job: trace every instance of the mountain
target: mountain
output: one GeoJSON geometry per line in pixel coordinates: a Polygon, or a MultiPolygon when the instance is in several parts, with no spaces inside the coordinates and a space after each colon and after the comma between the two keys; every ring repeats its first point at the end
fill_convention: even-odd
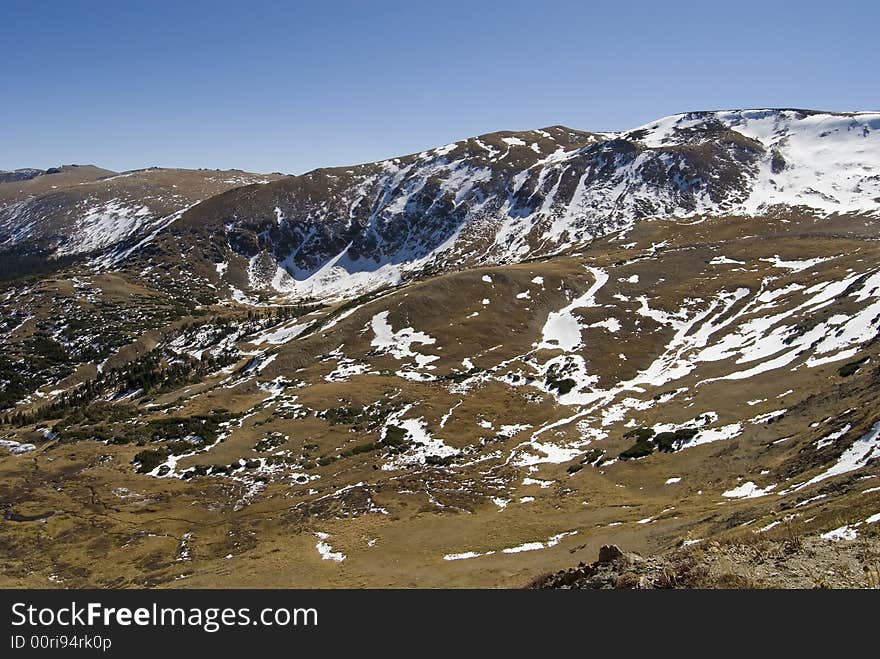
{"type": "MultiPolygon", "coordinates": [[[[297,586],[475,587],[642,584],[743,585],[751,551],[784,552],[786,570],[848,570],[815,585],[868,586],[880,547],[880,412],[875,391],[880,378],[880,247],[880,114],[771,109],[679,114],[624,133],[589,133],[561,127],[486,135],[393,160],[285,177],[150,169],[61,185],[41,183],[73,171],[0,184],[0,238],[9,256],[0,277],[0,447],[0,498],[4,503],[2,585],[128,587],[297,586]],[[593,563],[600,546],[614,544],[647,557],[613,564],[593,563]]],[[[772,582],[805,585],[804,575],[772,582]]]]}
{"type": "Polygon", "coordinates": [[[117,248],[127,240],[139,241],[147,238],[177,218],[182,212],[203,200],[238,186],[278,179],[277,175],[257,175],[237,171],[161,169],[155,168],[118,173],[90,166],[68,166],[38,174],[24,181],[13,180],[0,183],[0,249],[26,250],[36,248],[47,250],[54,256],[96,254],[117,248]]]}
{"type": "Polygon", "coordinates": [[[794,207],[823,218],[835,214],[874,214],[880,206],[880,115],[873,113],[833,113],[799,110],[745,110],[678,114],[623,133],[589,133],[558,126],[532,131],[491,133],[416,154],[365,165],[316,170],[300,176],[256,176],[243,173],[152,169],[101,178],[86,185],[58,186],[15,198],[0,188],[0,245],[49,244],[55,255],[102,252],[111,264],[130,252],[121,248],[159,237],[160,260],[167,261],[198,244],[204,273],[221,268],[226,284],[252,292],[301,296],[343,296],[454,267],[504,263],[562,252],[651,217],[759,216],[794,207]]]}
{"type": "Polygon", "coordinates": [[[324,169],[261,186],[238,189],[188,211],[172,229],[171,252],[179,251],[188,239],[211,242],[229,266],[229,277],[246,282],[249,289],[314,296],[343,295],[397,282],[421,272],[505,262],[566,251],[646,218],[771,214],[782,208],[799,208],[823,217],[838,213],[876,213],[880,204],[880,115],[867,113],[834,114],[793,110],[756,110],[752,111],[690,113],[666,118],[631,131],[616,133],[585,133],[557,126],[538,131],[493,133],[401,158],[356,167],[324,169]]]}
{"type": "Polygon", "coordinates": [[[3,183],[19,181],[26,181],[47,173],[47,171],[29,168],[23,168],[12,171],[0,170],[0,183],[3,183]]]}

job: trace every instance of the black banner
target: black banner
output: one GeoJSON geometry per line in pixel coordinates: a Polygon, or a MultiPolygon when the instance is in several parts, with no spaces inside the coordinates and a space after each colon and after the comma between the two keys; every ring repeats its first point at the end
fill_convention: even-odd
{"type": "Polygon", "coordinates": [[[762,650],[807,647],[814,651],[825,642],[834,648],[835,639],[849,647],[861,636],[868,643],[877,611],[875,592],[645,591],[339,591],[294,590],[148,591],[0,591],[6,636],[0,656],[9,657],[35,653],[68,656],[71,652],[105,656],[137,656],[193,650],[224,653],[284,650],[284,656],[309,652],[340,653],[345,646],[372,652],[410,647],[412,655],[425,650],[458,652],[470,657],[476,649],[545,653],[565,648],[586,650],[623,644],[628,653],[639,648],[652,652],[677,647],[684,653],[701,646],[707,651],[739,647],[762,650]]]}

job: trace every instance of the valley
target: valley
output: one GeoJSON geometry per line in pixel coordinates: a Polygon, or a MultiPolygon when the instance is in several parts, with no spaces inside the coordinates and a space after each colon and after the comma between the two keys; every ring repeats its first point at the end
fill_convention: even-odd
{"type": "MultiPolygon", "coordinates": [[[[593,562],[604,544],[652,556],[705,543],[783,542],[795,536],[826,543],[876,543],[880,526],[880,413],[878,406],[880,307],[880,115],[758,110],[677,115],[625,133],[589,133],[561,127],[491,134],[390,161],[290,176],[151,169],[126,175],[78,167],[0,183],[0,249],[29,261],[0,280],[0,506],[0,584],[4,587],[392,587],[524,587],[541,575],[593,562]]],[[[847,584],[869,585],[869,571],[847,584]]]]}

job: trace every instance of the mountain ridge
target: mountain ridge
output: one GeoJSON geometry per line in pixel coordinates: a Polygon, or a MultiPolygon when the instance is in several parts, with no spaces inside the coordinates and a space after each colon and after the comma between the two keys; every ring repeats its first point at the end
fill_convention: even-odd
{"type": "Polygon", "coordinates": [[[558,125],[523,131],[495,131],[403,156],[357,165],[320,168],[296,176],[250,175],[232,169],[220,185],[171,201],[174,174],[200,179],[187,185],[204,188],[206,179],[224,176],[212,170],[146,169],[104,176],[95,186],[142,178],[145,185],[157,185],[153,210],[138,202],[147,192],[101,193],[89,207],[68,208],[70,202],[43,194],[0,209],[0,247],[48,240],[54,227],[63,227],[68,236],[50,248],[57,255],[90,254],[98,267],[121,267],[121,261],[136,259],[146,268],[153,257],[171,261],[198,242],[215,261],[196,255],[189,268],[232,296],[340,297],[396,283],[428,271],[502,263],[561,252],[649,218],[768,214],[776,207],[797,207],[823,217],[835,213],[877,213],[880,206],[880,113],[758,109],[688,112],[664,117],[626,131],[595,133],[558,125]],[[168,177],[164,184],[146,182],[151,175],[168,177]]]}
{"type": "MultiPolygon", "coordinates": [[[[880,114],[821,113],[790,110],[748,110],[675,114],[628,131],[600,134],[566,129],[490,133],[410,155],[358,166],[324,168],[275,182],[263,190],[231,191],[222,200],[230,206],[205,205],[188,210],[170,233],[212,221],[225,223],[231,256],[248,258],[246,281],[251,289],[313,295],[342,294],[399,281],[407,273],[430,265],[441,268],[448,248],[461,237],[478,247],[453,249],[449,258],[471,264],[505,262],[566,249],[649,217],[771,213],[773,205],[802,206],[825,216],[834,212],[878,212],[880,193],[877,176],[880,114]],[[815,125],[799,134],[790,126],[816,118],[857,120],[873,147],[851,171],[864,169],[863,177],[836,181],[838,152],[811,170],[808,163],[823,152],[815,125]],[[823,189],[814,189],[810,176],[818,174],[817,181],[828,181],[823,189]],[[309,248],[319,234],[322,247],[309,248]],[[765,126],[768,119],[780,121],[780,126],[765,126]],[[850,191],[863,185],[874,191],[850,191]]],[[[840,125],[827,127],[839,133],[840,125]]]]}

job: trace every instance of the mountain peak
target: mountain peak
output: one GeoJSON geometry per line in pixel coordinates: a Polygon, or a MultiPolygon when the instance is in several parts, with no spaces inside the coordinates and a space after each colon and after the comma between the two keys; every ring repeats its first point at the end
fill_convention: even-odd
{"type": "Polygon", "coordinates": [[[645,219],[661,217],[755,216],[794,208],[821,217],[843,213],[877,213],[880,205],[880,115],[818,112],[787,109],[756,109],[691,112],[668,116],[628,131],[592,133],[559,126],[523,131],[497,131],[380,163],[313,171],[304,176],[282,180],[255,191],[231,191],[220,200],[188,211],[171,233],[194,231],[221,237],[230,247],[228,276],[247,282],[248,288],[297,295],[339,295],[397,282],[428,269],[515,261],[572,249],[645,219]]]}

